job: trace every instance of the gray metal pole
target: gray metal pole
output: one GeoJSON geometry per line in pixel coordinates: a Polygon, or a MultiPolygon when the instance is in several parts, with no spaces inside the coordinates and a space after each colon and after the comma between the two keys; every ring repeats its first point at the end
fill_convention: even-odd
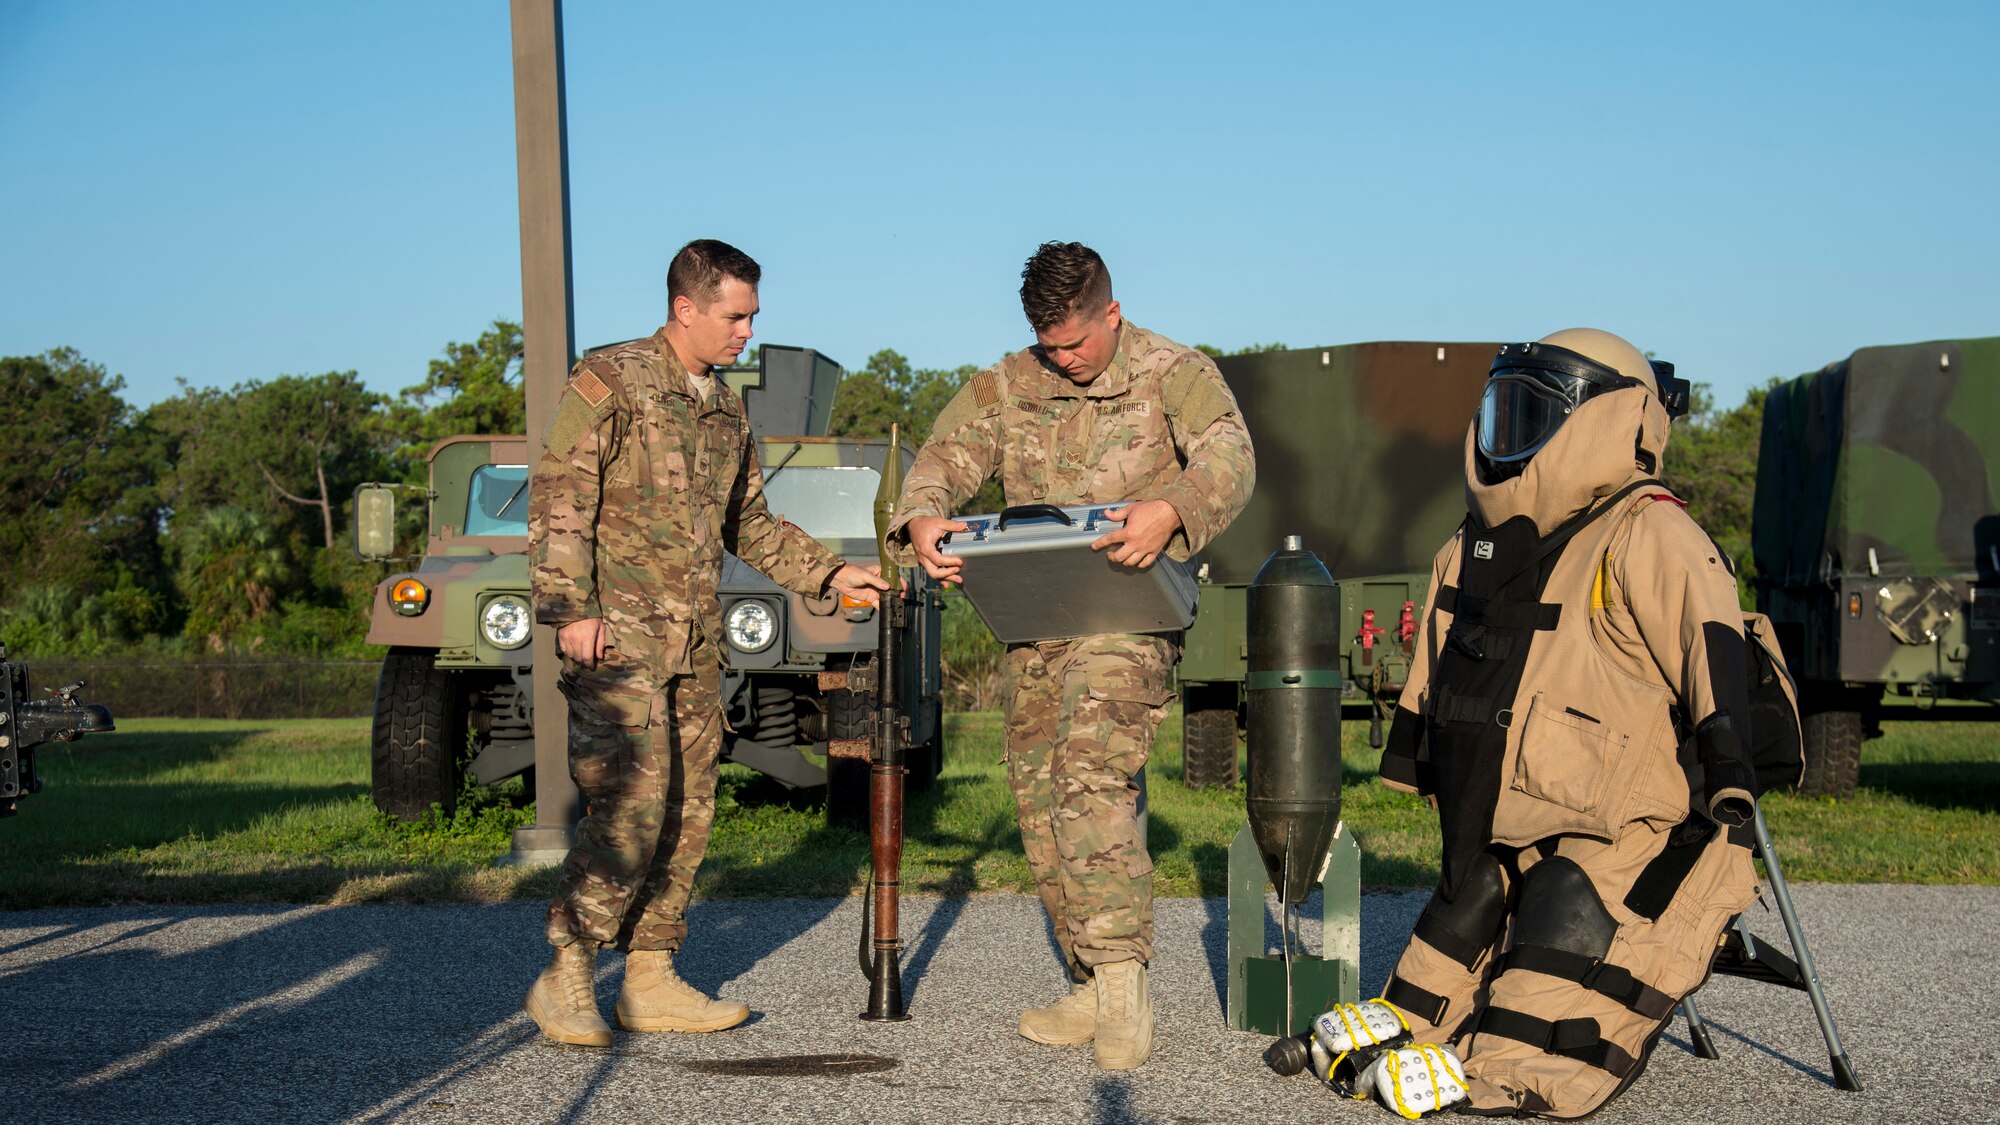
{"type": "MultiPolygon", "coordinates": [[[[531,464],[537,462],[575,351],[569,241],[569,214],[560,0],[511,0],[521,252],[526,412],[531,464]]],[[[568,770],[566,701],[556,687],[557,656],[553,628],[537,625],[532,638],[537,824],[514,831],[513,848],[503,861],[521,864],[560,862],[569,849],[581,804],[568,770]]]]}
{"type": "Polygon", "coordinates": [[[1757,850],[1764,862],[1775,899],[1808,995],[1829,1051],[1835,1085],[1841,1090],[1858,1091],[1862,1089],[1838,1034],[1822,987],[1765,820],[1759,805],[1754,812],[1754,827],[1757,850]]]}

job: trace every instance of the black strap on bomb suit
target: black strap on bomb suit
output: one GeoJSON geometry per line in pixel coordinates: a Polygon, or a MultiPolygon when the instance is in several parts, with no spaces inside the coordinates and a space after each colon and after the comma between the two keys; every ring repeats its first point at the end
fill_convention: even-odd
{"type": "Polygon", "coordinates": [[[1577,534],[1615,509],[1633,491],[1662,483],[1649,478],[1631,483],[1544,537],[1529,517],[1521,515],[1488,529],[1469,514],[1461,532],[1458,581],[1435,592],[1432,604],[1453,614],[1432,678],[1425,740],[1428,756],[1418,767],[1437,797],[1443,846],[1443,890],[1454,895],[1472,860],[1489,843],[1493,811],[1499,798],[1507,731],[1495,720],[1518,696],[1530,646],[1537,635],[1557,628],[1561,604],[1542,602],[1542,593],[1563,549],[1577,534]]]}
{"type": "Polygon", "coordinates": [[[1623,1079],[1639,1065],[1638,1060],[1622,1048],[1602,1038],[1595,1018],[1582,1017],[1551,1021],[1513,1010],[1489,1006],[1473,1018],[1470,1030],[1479,1034],[1489,1034],[1521,1042],[1550,1054],[1570,1058],[1623,1079]]]}
{"type": "Polygon", "coordinates": [[[1566,950],[1536,945],[1516,945],[1496,961],[1494,976],[1517,968],[1574,982],[1615,1001],[1633,1012],[1654,1020],[1664,1020],[1678,1003],[1674,998],[1640,981],[1625,968],[1566,950]]]}
{"type": "Polygon", "coordinates": [[[1419,987],[1399,977],[1391,975],[1383,991],[1382,998],[1398,1009],[1416,1016],[1433,1025],[1441,1025],[1449,1004],[1447,998],[1419,987]]]}

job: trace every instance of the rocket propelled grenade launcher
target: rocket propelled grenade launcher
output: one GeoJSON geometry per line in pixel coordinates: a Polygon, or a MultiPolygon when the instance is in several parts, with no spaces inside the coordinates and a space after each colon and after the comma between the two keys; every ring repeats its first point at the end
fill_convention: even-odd
{"type": "Polygon", "coordinates": [[[860,1018],[871,1021],[906,1020],[900,975],[900,869],[904,843],[905,753],[909,747],[909,723],[901,712],[897,696],[902,657],[901,642],[909,617],[909,591],[905,591],[887,544],[887,532],[899,500],[903,482],[899,426],[892,424],[881,480],[873,508],[882,576],[891,587],[881,596],[879,645],[874,673],[875,706],[872,717],[869,793],[871,880],[864,900],[863,929],[859,953],[862,972],[871,984],[868,1005],[860,1018]]]}

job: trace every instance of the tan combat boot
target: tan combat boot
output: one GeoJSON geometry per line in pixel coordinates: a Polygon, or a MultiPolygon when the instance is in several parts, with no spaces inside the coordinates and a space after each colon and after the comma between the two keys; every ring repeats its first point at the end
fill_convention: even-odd
{"type": "Polygon", "coordinates": [[[612,1033],[598,1011],[594,990],[593,965],[598,943],[581,941],[556,947],[552,961],[535,982],[527,996],[525,1009],[546,1037],[559,1043],[608,1048],[612,1043],[612,1033]]]}
{"type": "Polygon", "coordinates": [[[1091,1041],[1096,1030],[1097,993],[1094,979],[1074,984],[1071,992],[1051,1005],[1024,1012],[1019,1021],[1019,1034],[1036,1043],[1061,1046],[1085,1044],[1091,1041]]]}
{"type": "Polygon", "coordinates": [[[1154,1019],[1147,986],[1146,967],[1140,961],[1132,960],[1100,965],[1095,970],[1097,1001],[1095,1016],[1095,1059],[1100,1068],[1110,1070],[1131,1069],[1139,1066],[1149,1057],[1153,1039],[1154,1019]]]}
{"type": "Polygon", "coordinates": [[[624,984],[615,1006],[620,1025],[629,1031],[644,1032],[672,1031],[705,1032],[721,1030],[741,1024],[749,1015],[749,1009],[742,1003],[710,999],[678,977],[672,965],[672,952],[632,950],[627,957],[624,984]]]}

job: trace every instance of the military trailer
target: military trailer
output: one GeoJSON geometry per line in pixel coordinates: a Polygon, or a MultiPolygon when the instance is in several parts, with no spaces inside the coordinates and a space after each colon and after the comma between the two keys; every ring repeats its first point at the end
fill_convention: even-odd
{"type": "MultiPolygon", "coordinates": [[[[415,569],[390,574],[377,588],[368,641],[389,646],[378,686],[372,741],[373,798],[380,809],[403,820],[422,815],[433,803],[452,810],[463,775],[487,786],[534,769],[527,531],[528,440],[521,436],[465,435],[443,439],[429,454],[429,488],[368,483],[356,492],[356,553],[367,562],[414,561],[395,552],[398,493],[417,491],[426,502],[425,549],[415,569]]],[[[828,786],[829,815],[850,822],[864,816],[867,763],[824,758],[829,740],[864,738],[870,699],[847,689],[847,671],[870,660],[879,636],[873,607],[844,603],[838,594],[811,600],[792,593],[727,555],[719,595],[724,624],[725,757],[792,787],[828,786]]],[[[757,366],[723,371],[724,380],[746,400],[772,511],[853,562],[875,560],[872,509],[888,441],[824,437],[840,368],[813,350],[765,346],[757,366]]],[[[902,697],[921,701],[913,710],[911,785],[923,789],[937,775],[942,755],[938,595],[930,586],[913,617],[902,697]]]]}
{"type": "Polygon", "coordinates": [[[1801,793],[1848,797],[1857,785],[1860,745],[1887,718],[2000,720],[2000,605],[2000,337],[1865,348],[1847,358],[1773,388],[1765,402],[1753,514],[1754,582],[1759,609],[1771,617],[1791,671],[1799,681],[1807,763],[1801,793]]]}
{"type": "Polygon", "coordinates": [[[1240,518],[1193,560],[1202,600],[1180,668],[1187,784],[1231,784],[1235,782],[1246,673],[1245,592],[1260,566],[1288,534],[1298,534],[1340,583],[1343,693],[1350,705],[1369,705],[1378,724],[1405,684],[1417,625],[1427,608],[1430,562],[1464,516],[1463,441],[1498,343],[1375,342],[1224,357],[1217,360],[1252,432],[1258,458],[1258,487],[1240,518]]]}

